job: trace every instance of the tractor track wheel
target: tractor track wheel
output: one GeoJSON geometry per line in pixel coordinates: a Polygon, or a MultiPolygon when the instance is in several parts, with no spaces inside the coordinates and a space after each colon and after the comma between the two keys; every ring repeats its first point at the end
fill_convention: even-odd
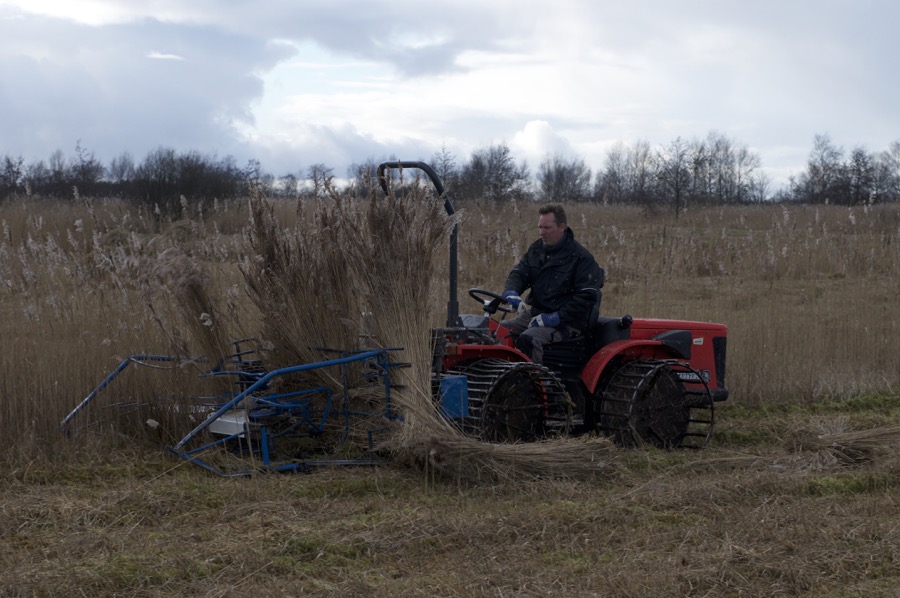
{"type": "Polygon", "coordinates": [[[530,362],[513,362],[497,359],[482,359],[464,367],[456,369],[452,373],[465,375],[467,379],[470,418],[464,429],[487,442],[530,442],[552,435],[569,433],[572,425],[571,401],[562,382],[547,368],[530,362]]]}
{"type": "Polygon", "coordinates": [[[684,363],[676,361],[637,360],[625,364],[612,376],[600,395],[600,430],[622,446],[636,446],[647,444],[663,448],[704,446],[711,434],[713,422],[713,400],[709,389],[700,373],[684,363]]]}

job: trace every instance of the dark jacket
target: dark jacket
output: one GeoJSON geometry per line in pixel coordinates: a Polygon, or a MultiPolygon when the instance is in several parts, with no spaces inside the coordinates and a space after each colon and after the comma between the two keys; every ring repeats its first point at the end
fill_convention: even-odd
{"type": "Polygon", "coordinates": [[[598,301],[600,288],[603,284],[603,270],[599,267],[591,253],[575,240],[572,230],[567,228],[563,238],[555,245],[546,247],[540,239],[533,243],[519,262],[511,271],[504,287],[521,295],[527,288],[532,289],[528,301],[536,313],[559,312],[561,323],[584,331],[593,305],[598,301]]]}

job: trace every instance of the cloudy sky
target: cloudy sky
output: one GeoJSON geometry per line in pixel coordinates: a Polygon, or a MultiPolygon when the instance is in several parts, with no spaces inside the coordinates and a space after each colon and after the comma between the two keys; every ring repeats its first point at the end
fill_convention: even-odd
{"type": "Polygon", "coordinates": [[[160,146],[221,157],[232,154],[241,165],[255,157],[270,174],[303,174],[310,165],[323,162],[342,177],[350,163],[391,158],[427,160],[444,146],[462,162],[476,149],[504,142],[533,169],[550,153],[582,158],[595,170],[602,168],[607,150],[618,141],[664,145],[676,138],[702,138],[714,130],[757,152],[775,186],[804,168],[815,134],[826,133],[847,152],[858,145],[876,153],[900,138],[900,80],[895,69],[900,51],[900,3],[890,0],[540,0],[254,0],[0,0],[0,154],[46,160],[58,148],[71,158],[78,142],[105,163],[127,150],[139,163],[148,152],[160,146]]]}

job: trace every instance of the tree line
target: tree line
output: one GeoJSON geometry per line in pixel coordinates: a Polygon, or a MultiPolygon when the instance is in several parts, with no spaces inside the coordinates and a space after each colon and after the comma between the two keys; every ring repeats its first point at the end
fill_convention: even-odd
{"type": "Polygon", "coordinates": [[[800,201],[810,203],[826,203],[853,205],[900,201],[900,141],[893,141],[888,149],[874,154],[859,145],[846,154],[843,148],[836,146],[827,134],[815,135],[806,170],[797,176],[792,176],[787,187],[777,195],[776,199],[800,201]]]}
{"type": "MultiPolygon", "coordinates": [[[[645,141],[619,142],[609,149],[603,166],[595,172],[579,156],[547,155],[533,174],[526,162],[516,160],[507,144],[499,143],[478,149],[462,162],[444,146],[428,160],[455,199],[497,202],[511,199],[550,202],[602,202],[663,208],[679,214],[689,205],[720,205],[775,201],[844,204],[848,205],[900,201],[900,142],[895,142],[886,150],[874,154],[859,146],[847,154],[825,134],[815,136],[805,171],[791,177],[786,187],[773,191],[758,153],[714,130],[705,137],[688,140],[679,138],[655,148],[645,141]]],[[[0,161],[0,199],[18,194],[36,197],[113,196],[149,204],[156,210],[177,216],[182,204],[181,198],[229,200],[245,197],[251,185],[260,187],[272,198],[311,199],[339,190],[364,197],[375,184],[376,160],[352,164],[339,184],[333,169],[322,163],[278,177],[266,173],[258,161],[251,160],[241,167],[232,156],[220,157],[162,147],[149,152],[139,163],[126,151],[104,164],[78,142],[73,156],[67,157],[58,149],[47,159],[25,165],[23,158],[6,155],[0,161]]]]}

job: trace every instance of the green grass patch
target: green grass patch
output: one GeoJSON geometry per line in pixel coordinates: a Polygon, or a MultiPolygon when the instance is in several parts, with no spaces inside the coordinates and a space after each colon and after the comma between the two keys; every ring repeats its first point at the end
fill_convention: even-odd
{"type": "Polygon", "coordinates": [[[806,481],[804,485],[804,493],[811,496],[823,497],[838,496],[853,496],[865,494],[892,492],[900,485],[894,476],[880,473],[868,472],[855,472],[847,474],[834,474],[817,476],[806,481]]]}
{"type": "MultiPolygon", "coordinates": [[[[182,563],[180,567],[169,564],[162,563],[158,555],[150,553],[142,554],[124,553],[126,554],[113,554],[108,557],[86,562],[76,568],[73,572],[79,588],[83,591],[89,589],[100,592],[119,593],[140,588],[157,588],[171,583],[178,578],[183,578],[187,572],[182,567],[192,568],[189,563],[182,563]]],[[[188,575],[201,575],[209,572],[193,570],[188,575]]]]}

